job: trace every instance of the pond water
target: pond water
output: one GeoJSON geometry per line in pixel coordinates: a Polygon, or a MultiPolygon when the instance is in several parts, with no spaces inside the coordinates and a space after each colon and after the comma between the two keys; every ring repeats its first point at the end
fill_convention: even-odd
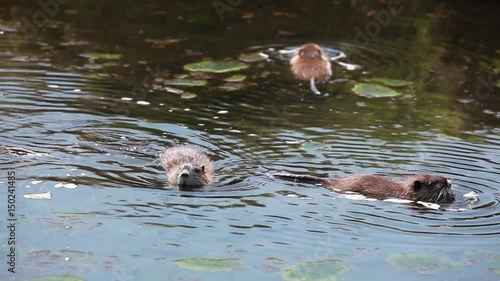
{"type": "Polygon", "coordinates": [[[500,101],[498,75],[500,69],[499,4],[486,1],[464,4],[447,1],[403,1],[394,8],[390,1],[317,1],[313,4],[302,1],[126,1],[100,1],[48,1],[52,6],[43,8],[35,1],[12,1],[0,8],[0,145],[33,150],[35,155],[1,154],[0,224],[2,228],[0,244],[1,280],[295,280],[389,280],[500,280],[500,101]],[[457,202],[435,208],[412,203],[355,200],[321,187],[273,180],[265,173],[286,172],[326,177],[365,173],[402,177],[417,173],[437,173],[452,179],[457,202]],[[216,179],[211,187],[194,192],[165,189],[166,173],[157,160],[161,149],[183,143],[202,147],[216,164],[216,179]],[[288,68],[289,51],[309,41],[319,43],[331,56],[344,52],[347,57],[334,62],[332,82],[317,86],[325,95],[314,95],[307,84],[294,80],[288,68]],[[182,66],[205,59],[234,59],[257,51],[270,56],[242,70],[217,74],[188,72],[182,66]],[[404,79],[409,85],[390,87],[398,96],[373,98],[356,95],[351,89],[356,83],[385,84],[376,78],[404,79]],[[15,265],[10,263],[8,195],[8,172],[15,172],[15,232],[15,265]],[[165,85],[165,80],[187,78],[208,82],[202,86],[165,85]],[[241,82],[224,81],[236,73],[247,77],[241,82]],[[51,199],[24,198],[26,194],[49,194],[51,199]],[[360,65],[354,70],[344,65],[360,65]]]}

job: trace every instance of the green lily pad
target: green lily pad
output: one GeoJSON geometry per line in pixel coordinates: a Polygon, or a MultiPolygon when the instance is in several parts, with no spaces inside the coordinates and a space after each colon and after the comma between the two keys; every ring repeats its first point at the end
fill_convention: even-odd
{"type": "Polygon", "coordinates": [[[240,82],[246,79],[246,75],[242,75],[236,74],[237,75],[233,75],[225,79],[223,79],[227,82],[240,82]]]}
{"type": "Polygon", "coordinates": [[[192,99],[198,96],[194,93],[189,92],[185,92],[180,95],[182,99],[192,99]]]}
{"type": "Polygon", "coordinates": [[[84,281],[86,280],[77,277],[65,275],[46,275],[48,276],[44,276],[36,277],[29,280],[38,281],[84,281]]]}
{"type": "Polygon", "coordinates": [[[230,271],[241,267],[245,264],[239,259],[218,259],[196,258],[190,258],[188,259],[176,260],[177,265],[182,268],[196,271],[213,272],[226,271],[230,271]]]}
{"type": "Polygon", "coordinates": [[[241,54],[239,57],[240,60],[246,62],[254,62],[266,60],[269,56],[266,54],[260,52],[257,52],[253,53],[241,54]]]}
{"type": "Polygon", "coordinates": [[[377,77],[379,78],[374,78],[371,80],[377,82],[386,86],[393,87],[402,87],[407,86],[412,84],[412,82],[410,81],[397,79],[393,79],[384,77],[377,77]]]}
{"type": "Polygon", "coordinates": [[[207,82],[206,80],[188,79],[169,79],[164,81],[164,83],[168,85],[183,86],[203,86],[207,84],[207,82]]]}
{"type": "Polygon", "coordinates": [[[120,54],[100,53],[96,52],[90,52],[88,53],[83,53],[79,55],[82,56],[82,57],[93,60],[101,60],[99,59],[106,60],[117,60],[121,58],[123,56],[120,54]]]}
{"type": "Polygon", "coordinates": [[[184,69],[188,71],[206,72],[219,73],[223,73],[227,72],[236,71],[248,68],[249,65],[245,63],[237,61],[217,61],[208,60],[184,65],[184,69]]]}
{"type": "Polygon", "coordinates": [[[323,260],[325,261],[309,262],[302,262],[289,267],[283,272],[283,278],[288,281],[335,281],[337,276],[345,272],[349,267],[343,263],[339,261],[333,260],[323,260]]]}
{"type": "Polygon", "coordinates": [[[358,95],[365,97],[393,97],[401,95],[402,94],[392,89],[385,86],[378,85],[366,83],[356,83],[356,84],[353,89],[354,92],[358,95]]]}
{"type": "Polygon", "coordinates": [[[402,270],[417,271],[428,268],[438,268],[442,270],[450,270],[456,268],[460,266],[460,264],[446,257],[442,257],[435,254],[429,253],[411,253],[409,254],[403,253],[399,254],[394,254],[387,258],[387,263],[391,265],[396,266],[402,269],[402,270]]]}

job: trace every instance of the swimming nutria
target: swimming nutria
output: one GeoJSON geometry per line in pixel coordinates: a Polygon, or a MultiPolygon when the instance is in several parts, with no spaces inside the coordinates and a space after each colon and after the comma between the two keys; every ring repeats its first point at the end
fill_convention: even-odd
{"type": "Polygon", "coordinates": [[[432,203],[449,203],[453,202],[455,197],[451,190],[451,182],[447,179],[441,176],[435,175],[416,175],[408,177],[406,180],[399,181],[391,178],[382,176],[365,174],[355,175],[333,179],[326,179],[305,175],[279,174],[272,174],[273,177],[288,180],[311,183],[318,183],[335,190],[357,192],[371,198],[382,199],[393,197],[407,199],[415,201],[422,201],[432,203]]]}
{"type": "Polygon", "coordinates": [[[161,153],[160,158],[163,165],[168,170],[168,181],[170,185],[181,187],[202,187],[213,180],[214,166],[211,161],[203,151],[185,146],[177,146],[179,147],[167,148],[161,153]]]}
{"type": "Polygon", "coordinates": [[[307,43],[300,48],[298,53],[290,61],[292,72],[296,78],[301,80],[310,81],[311,90],[316,94],[322,94],[317,89],[315,85],[315,80],[324,81],[328,80],[332,74],[331,68],[331,64],[328,57],[325,54],[319,45],[312,43],[307,43]]]}

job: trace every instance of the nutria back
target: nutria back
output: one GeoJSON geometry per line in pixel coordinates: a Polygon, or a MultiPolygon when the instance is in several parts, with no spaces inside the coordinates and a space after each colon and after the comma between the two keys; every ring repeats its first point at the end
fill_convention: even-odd
{"type": "Polygon", "coordinates": [[[327,180],[325,186],[342,191],[348,191],[357,192],[369,197],[383,199],[391,197],[408,199],[417,201],[450,203],[454,201],[454,196],[451,190],[451,185],[450,181],[443,177],[436,175],[417,175],[409,177],[404,180],[398,180],[383,176],[373,175],[362,174],[327,180]]]}

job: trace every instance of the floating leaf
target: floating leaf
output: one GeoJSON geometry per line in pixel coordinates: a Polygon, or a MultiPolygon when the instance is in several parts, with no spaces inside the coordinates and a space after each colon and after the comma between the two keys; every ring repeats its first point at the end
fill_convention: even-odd
{"type": "Polygon", "coordinates": [[[324,147],[325,145],[324,143],[313,141],[309,141],[302,143],[300,146],[301,149],[304,150],[308,151],[309,150],[315,150],[315,149],[324,147]]]}
{"type": "Polygon", "coordinates": [[[229,82],[240,82],[246,79],[246,75],[241,75],[238,74],[231,76],[225,79],[224,80],[224,81],[229,82]]]}
{"type": "Polygon", "coordinates": [[[239,259],[218,259],[196,258],[188,258],[190,259],[176,260],[177,265],[182,268],[191,270],[200,271],[210,272],[225,271],[230,271],[239,268],[243,266],[243,262],[239,259]]]}
{"type": "Polygon", "coordinates": [[[372,80],[374,81],[390,87],[402,87],[407,86],[412,84],[412,82],[410,81],[397,79],[393,79],[384,77],[379,77],[377,78],[373,78],[372,80]]]}
{"type": "Polygon", "coordinates": [[[48,276],[44,276],[36,277],[29,280],[38,281],[84,281],[86,280],[77,277],[65,275],[46,275],[48,276]]]}
{"type": "Polygon", "coordinates": [[[96,52],[90,52],[88,53],[84,53],[80,54],[80,56],[88,59],[95,60],[101,60],[99,59],[106,60],[117,60],[121,58],[123,56],[120,54],[100,53],[96,52]]]}
{"type": "Polygon", "coordinates": [[[194,93],[189,92],[185,92],[181,94],[181,98],[184,99],[192,99],[198,96],[194,93]]]}
{"type": "Polygon", "coordinates": [[[367,83],[356,83],[356,84],[353,89],[353,91],[357,94],[361,96],[368,97],[392,97],[401,95],[402,94],[390,88],[384,86],[371,84],[367,83]]]}
{"type": "Polygon", "coordinates": [[[309,262],[303,262],[299,263],[287,268],[283,273],[283,278],[288,281],[332,281],[336,280],[337,276],[343,273],[348,269],[347,265],[346,265],[339,261],[333,260],[323,260],[325,261],[309,262]]]}
{"type": "Polygon", "coordinates": [[[203,86],[207,84],[207,82],[206,80],[188,79],[169,79],[164,81],[164,83],[168,85],[183,86],[203,86]]]}
{"type": "Polygon", "coordinates": [[[438,268],[444,270],[449,270],[460,266],[460,264],[446,257],[442,257],[431,253],[411,253],[409,254],[403,253],[399,254],[394,254],[387,258],[387,263],[391,265],[396,266],[402,269],[402,270],[417,271],[423,270],[431,268],[438,268]]]}
{"type": "Polygon", "coordinates": [[[236,71],[248,68],[248,64],[242,62],[236,61],[217,61],[208,60],[184,65],[184,69],[188,71],[208,72],[219,73],[223,73],[227,72],[236,71]]]}
{"type": "Polygon", "coordinates": [[[239,57],[240,60],[246,62],[254,62],[266,60],[269,56],[266,54],[259,52],[254,52],[256,53],[241,54],[239,57]]]}
{"type": "Polygon", "coordinates": [[[51,192],[47,192],[45,193],[40,193],[24,194],[23,197],[29,199],[51,199],[52,197],[52,196],[51,192]]]}
{"type": "Polygon", "coordinates": [[[61,258],[66,259],[73,261],[78,261],[85,260],[91,257],[93,253],[89,252],[78,251],[76,250],[64,249],[59,251],[58,256],[61,256],[61,258]]]}

